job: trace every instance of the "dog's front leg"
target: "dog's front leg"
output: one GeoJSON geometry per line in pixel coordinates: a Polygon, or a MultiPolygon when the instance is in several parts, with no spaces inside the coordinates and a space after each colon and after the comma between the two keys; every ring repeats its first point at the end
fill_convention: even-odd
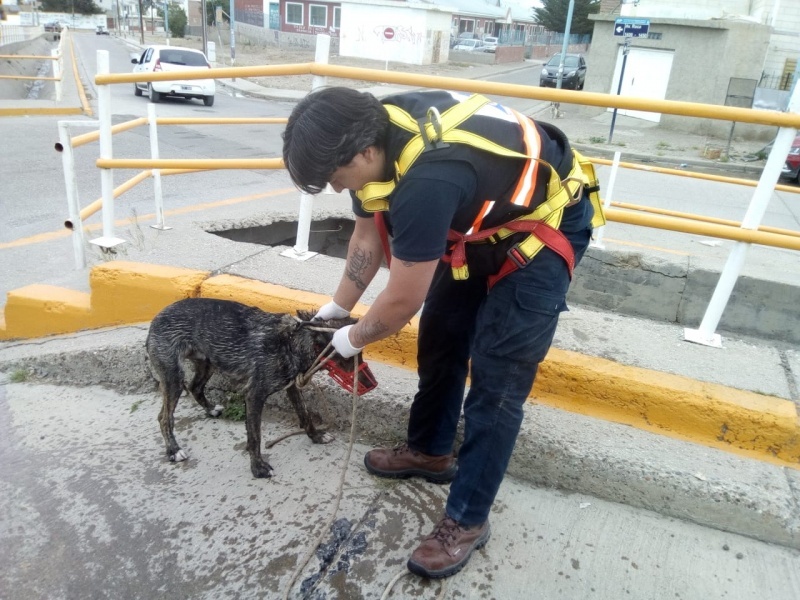
{"type": "Polygon", "coordinates": [[[321,444],[325,444],[329,443],[335,439],[333,435],[323,430],[317,430],[314,425],[312,416],[307,407],[301,392],[294,384],[286,390],[288,396],[292,403],[300,421],[300,425],[304,430],[309,438],[315,443],[321,444]]]}
{"type": "Polygon", "coordinates": [[[251,462],[251,470],[254,477],[259,478],[268,478],[272,476],[273,468],[261,457],[261,423],[263,408],[266,397],[259,389],[252,389],[248,393],[245,403],[246,411],[247,449],[249,453],[251,462]]]}

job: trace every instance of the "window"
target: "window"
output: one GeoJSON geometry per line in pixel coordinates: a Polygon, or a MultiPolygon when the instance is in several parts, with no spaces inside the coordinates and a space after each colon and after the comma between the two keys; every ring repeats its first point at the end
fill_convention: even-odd
{"type": "Polygon", "coordinates": [[[327,27],[327,6],[323,5],[310,5],[309,8],[310,13],[309,18],[309,25],[319,27],[327,27]]]}
{"type": "Polygon", "coordinates": [[[333,20],[333,28],[337,29],[341,29],[341,7],[334,7],[333,20]]]}
{"type": "Polygon", "coordinates": [[[294,25],[303,25],[303,5],[298,3],[294,3],[286,2],[286,23],[294,25]]]}

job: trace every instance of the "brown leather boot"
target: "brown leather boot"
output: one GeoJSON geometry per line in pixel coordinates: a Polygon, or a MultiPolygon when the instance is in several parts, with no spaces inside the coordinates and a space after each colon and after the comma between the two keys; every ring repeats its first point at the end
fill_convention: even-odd
{"type": "Polygon", "coordinates": [[[408,570],[420,576],[430,578],[441,578],[448,577],[457,573],[466,565],[473,551],[482,548],[490,538],[490,527],[488,521],[481,525],[470,527],[461,526],[454,520],[446,516],[435,525],[432,533],[424,539],[412,554],[407,564],[408,570]]]}
{"type": "Polygon", "coordinates": [[[448,483],[454,478],[457,471],[457,461],[452,455],[432,456],[417,452],[409,448],[407,444],[402,444],[392,449],[375,449],[368,452],[365,456],[364,462],[367,470],[376,476],[391,478],[406,478],[414,476],[422,477],[433,483],[448,483]]]}

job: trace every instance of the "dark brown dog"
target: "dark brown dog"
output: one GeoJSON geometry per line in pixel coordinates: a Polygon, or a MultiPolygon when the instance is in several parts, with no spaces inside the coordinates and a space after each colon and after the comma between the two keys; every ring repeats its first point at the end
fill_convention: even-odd
{"type": "MultiPolygon", "coordinates": [[[[224,407],[210,405],[204,394],[204,387],[215,370],[225,374],[242,387],[245,394],[247,446],[251,461],[251,471],[255,477],[271,477],[273,468],[261,457],[261,418],[266,397],[285,388],[297,413],[301,426],[314,443],[327,443],[333,440],[332,434],[316,429],[300,392],[294,383],[297,376],[309,370],[317,357],[328,345],[336,329],[357,322],[352,318],[310,322],[314,313],[298,312],[299,320],[290,315],[270,313],[233,301],[198,298],[192,298],[179,301],[165,308],[152,320],[146,342],[146,348],[152,370],[159,383],[164,401],[158,418],[169,461],[185,461],[189,455],[179,447],[174,435],[174,412],[182,391],[185,387],[210,417],[218,417],[224,407]],[[182,359],[188,359],[194,364],[195,373],[191,384],[186,388],[182,359]]],[[[344,360],[336,353],[331,360],[341,369],[353,371],[353,359],[344,360]]],[[[366,381],[359,372],[359,381],[366,385],[366,381]]]]}

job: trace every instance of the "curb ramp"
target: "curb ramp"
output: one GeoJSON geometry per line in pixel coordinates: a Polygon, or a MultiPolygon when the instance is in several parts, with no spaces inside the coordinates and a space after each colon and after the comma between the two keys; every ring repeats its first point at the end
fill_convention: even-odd
{"type": "MultiPolygon", "coordinates": [[[[800,550],[799,456],[800,436],[795,405],[786,400],[627,366],[554,348],[541,367],[509,472],[531,483],[589,494],[800,550]]],[[[147,322],[163,307],[186,296],[234,299],[275,313],[317,308],[327,297],[241,277],[165,266],[117,261],[92,268],[89,295],[52,286],[32,285],[9,293],[0,339],[17,341],[0,347],[0,370],[29,372],[34,377],[70,385],[101,385],[126,391],[154,390],[143,359],[147,322]]],[[[366,356],[381,383],[359,425],[360,436],[375,443],[404,440],[407,409],[416,388],[414,369],[417,322],[413,322],[398,334],[371,347],[366,356]]],[[[350,395],[325,385],[326,422],[340,431],[348,428],[350,395]]],[[[367,307],[359,305],[353,314],[363,314],[367,307]]]]}

